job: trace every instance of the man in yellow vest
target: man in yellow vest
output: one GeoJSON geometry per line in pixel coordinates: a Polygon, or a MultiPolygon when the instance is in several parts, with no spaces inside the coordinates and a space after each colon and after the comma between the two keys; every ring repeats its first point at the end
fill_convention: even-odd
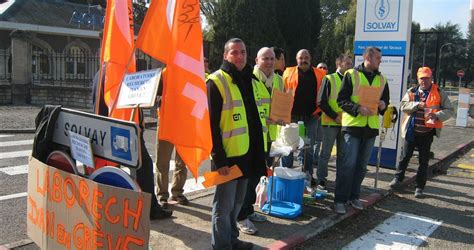
{"type": "MultiPolygon", "coordinates": [[[[277,124],[274,122],[269,120],[271,97],[274,89],[284,91],[284,86],[283,79],[278,75],[274,73],[275,57],[274,51],[270,48],[264,47],[258,51],[256,59],[256,64],[253,70],[254,76],[261,82],[261,86],[265,86],[261,90],[261,103],[265,111],[265,116],[267,119],[268,130],[267,139],[267,165],[270,165],[273,159],[268,156],[272,141],[276,140],[277,132],[277,124]]],[[[261,176],[262,175],[253,175],[248,178],[247,192],[240,212],[237,218],[237,226],[241,232],[248,234],[255,234],[258,229],[252,222],[262,222],[268,219],[264,216],[255,212],[253,205],[256,200],[256,192],[255,190],[261,176]]]]}
{"type": "Polygon", "coordinates": [[[216,186],[213,202],[212,219],[212,239],[211,243],[213,249],[251,249],[254,244],[238,240],[239,231],[237,227],[237,218],[245,197],[249,176],[266,174],[265,155],[267,130],[265,113],[262,103],[261,89],[265,88],[261,82],[256,79],[252,72],[252,68],[247,63],[247,56],[245,44],[241,39],[231,38],[224,46],[223,62],[219,70],[209,75],[207,85],[213,147],[211,154],[212,158],[211,168],[221,175],[228,175],[230,166],[237,165],[243,173],[243,177],[216,186]]]}
{"type": "Polygon", "coordinates": [[[334,143],[336,140],[337,155],[336,166],[340,165],[342,160],[343,140],[341,129],[342,111],[337,102],[337,97],[342,84],[342,80],[345,72],[352,67],[352,57],[341,54],[336,59],[336,72],[326,76],[323,80],[318,98],[318,103],[322,111],[321,121],[322,147],[316,173],[318,185],[318,189],[325,190],[328,173],[328,164],[334,143]]]}
{"type": "Polygon", "coordinates": [[[359,198],[361,185],[367,171],[367,166],[373,147],[376,136],[379,134],[379,114],[383,115],[389,102],[389,88],[385,78],[379,71],[379,67],[382,57],[381,50],[375,47],[367,47],[363,53],[364,62],[353,69],[350,69],[345,73],[337,100],[339,107],[343,110],[342,119],[342,130],[344,139],[343,158],[342,163],[336,167],[336,185],[334,202],[335,210],[338,214],[346,214],[346,202],[356,209],[362,210],[364,207],[359,198]],[[377,106],[374,110],[370,108],[359,104],[361,98],[359,95],[361,88],[375,88],[380,94],[380,98],[377,106]]]}
{"type": "Polygon", "coordinates": [[[419,165],[416,177],[416,181],[415,198],[423,198],[423,190],[426,185],[431,146],[433,141],[433,135],[439,136],[444,122],[452,116],[454,111],[447,94],[436,84],[432,83],[432,73],[430,67],[420,67],[417,72],[418,86],[408,89],[401,102],[400,107],[401,111],[406,114],[404,122],[402,124],[402,131],[401,135],[404,139],[404,143],[401,154],[401,158],[396,171],[395,177],[390,184],[390,188],[397,188],[404,179],[406,169],[411,158],[415,147],[418,147],[419,157],[419,165]]]}
{"type": "MultiPolygon", "coordinates": [[[[303,121],[306,131],[306,135],[309,139],[309,144],[310,148],[304,151],[304,171],[311,176],[311,184],[314,185],[316,184],[313,177],[313,157],[314,153],[313,146],[315,145],[316,137],[316,131],[320,123],[319,119],[321,112],[317,104],[317,96],[322,80],[325,75],[324,71],[311,66],[311,57],[309,51],[305,49],[301,49],[296,56],[297,66],[286,68],[283,75],[286,90],[292,92],[294,96],[294,99],[292,111],[292,122],[303,121]]],[[[290,155],[282,158],[282,163],[284,167],[293,167],[293,156],[291,153],[290,155]]],[[[320,151],[318,147],[316,151],[320,151]]]]}

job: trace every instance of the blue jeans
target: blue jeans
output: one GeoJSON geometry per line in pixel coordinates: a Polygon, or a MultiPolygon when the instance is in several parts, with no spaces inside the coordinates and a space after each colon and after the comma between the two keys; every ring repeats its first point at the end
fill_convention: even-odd
{"type": "Polygon", "coordinates": [[[344,148],[343,141],[344,139],[341,130],[341,126],[322,126],[322,147],[317,168],[317,173],[316,171],[318,183],[325,182],[327,181],[328,171],[328,163],[331,156],[333,146],[335,141],[337,142],[336,146],[337,150],[336,166],[338,166],[342,163],[343,151],[343,146],[344,148]]]}
{"type": "MultiPolygon", "coordinates": [[[[318,121],[316,117],[310,116],[312,117],[301,118],[303,117],[292,117],[292,122],[296,122],[300,120],[304,120],[305,130],[305,134],[309,139],[309,144],[310,148],[302,151],[302,153],[304,156],[303,160],[304,164],[304,168],[305,172],[307,172],[312,175],[313,173],[313,157],[314,153],[313,149],[315,144],[316,136],[316,130],[318,121]]],[[[283,167],[287,167],[292,168],[294,159],[293,154],[289,153],[291,154],[285,157],[282,157],[282,163],[283,167]]]]}
{"type": "Polygon", "coordinates": [[[323,135],[322,128],[321,120],[319,119],[317,120],[316,121],[315,136],[314,151],[313,158],[313,162],[315,165],[319,164],[320,153],[323,135]]]}
{"type": "Polygon", "coordinates": [[[336,177],[335,202],[346,202],[350,200],[359,199],[361,185],[367,171],[367,166],[375,141],[375,137],[369,138],[364,138],[356,137],[346,133],[343,134],[344,142],[342,164],[338,165],[337,164],[336,177]]]}
{"type": "Polygon", "coordinates": [[[232,245],[238,241],[239,231],[236,225],[236,221],[245,197],[248,179],[238,179],[218,185],[216,187],[213,201],[212,218],[212,234],[211,243],[213,249],[232,249],[232,245]]]}

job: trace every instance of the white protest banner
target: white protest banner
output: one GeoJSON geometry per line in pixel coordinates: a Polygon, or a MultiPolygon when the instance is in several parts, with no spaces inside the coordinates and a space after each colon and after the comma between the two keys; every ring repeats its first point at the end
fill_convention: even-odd
{"type": "Polygon", "coordinates": [[[141,107],[152,107],[155,101],[158,83],[161,76],[161,68],[150,70],[126,74],[122,83],[118,100],[117,108],[128,108],[139,105],[141,107]]]}
{"type": "Polygon", "coordinates": [[[91,141],[89,138],[73,132],[69,132],[70,142],[70,146],[72,157],[73,158],[78,161],[90,167],[95,167],[95,165],[92,148],[91,141]]]}

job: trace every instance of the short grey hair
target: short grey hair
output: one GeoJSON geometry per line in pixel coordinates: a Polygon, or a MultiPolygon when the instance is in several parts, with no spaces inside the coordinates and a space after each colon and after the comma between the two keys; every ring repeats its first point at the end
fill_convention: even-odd
{"type": "Polygon", "coordinates": [[[242,39],[238,38],[232,38],[230,39],[225,43],[224,48],[224,53],[225,55],[228,51],[229,53],[230,48],[229,48],[231,43],[241,43],[245,45],[245,44],[242,39]]]}
{"type": "Polygon", "coordinates": [[[368,46],[364,51],[363,56],[364,56],[368,55],[366,56],[372,57],[372,55],[376,52],[377,52],[381,53],[381,49],[374,46],[368,46]]]}

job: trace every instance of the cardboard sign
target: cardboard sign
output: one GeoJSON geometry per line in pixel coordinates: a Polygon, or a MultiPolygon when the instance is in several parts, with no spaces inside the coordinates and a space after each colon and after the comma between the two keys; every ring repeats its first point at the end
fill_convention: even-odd
{"type": "Polygon", "coordinates": [[[126,74],[123,81],[121,85],[120,92],[118,100],[117,108],[127,108],[132,107],[138,105],[141,107],[151,107],[154,105],[156,96],[157,88],[161,74],[161,68],[156,69],[138,72],[134,73],[126,74]]]}
{"type": "Polygon", "coordinates": [[[93,167],[95,166],[94,158],[93,156],[91,143],[89,138],[78,134],[73,132],[69,132],[70,139],[70,143],[71,147],[70,146],[72,156],[74,159],[86,165],[86,166],[93,167]]]}
{"type": "Polygon", "coordinates": [[[134,191],[100,184],[73,174],[68,173],[49,166],[32,157],[29,162],[28,181],[27,214],[27,235],[42,249],[148,249],[149,235],[149,219],[151,195],[147,193],[134,191]]]}
{"type": "Polygon", "coordinates": [[[273,92],[271,100],[270,117],[270,119],[276,122],[281,121],[282,121],[286,124],[290,123],[291,121],[291,113],[293,105],[293,97],[292,93],[285,93],[281,91],[275,89],[273,92]]]}

